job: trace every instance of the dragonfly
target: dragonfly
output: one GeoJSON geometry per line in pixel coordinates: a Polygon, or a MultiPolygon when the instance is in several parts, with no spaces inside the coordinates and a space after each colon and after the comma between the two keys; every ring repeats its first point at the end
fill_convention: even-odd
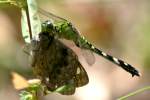
{"type": "Polygon", "coordinates": [[[44,32],[48,32],[49,34],[50,35],[55,37],[56,38],[61,38],[73,41],[77,47],[81,48],[82,49],[91,51],[103,57],[108,60],[124,69],[125,71],[129,72],[132,76],[132,77],[136,76],[140,76],[140,74],[138,70],[131,65],[120,59],[117,59],[117,58],[110,55],[97,48],[92,44],[83,36],[80,33],[75,27],[72,23],[65,19],[54,14],[50,12],[48,12],[40,8],[39,7],[39,12],[44,15],[48,17],[53,20],[48,20],[43,23],[42,26],[42,31],[44,32]]]}
{"type": "MultiPolygon", "coordinates": [[[[83,86],[87,84],[88,84],[89,80],[87,73],[84,68],[81,64],[78,59],[78,57],[73,50],[64,44],[60,39],[64,39],[73,41],[77,47],[81,48],[84,52],[89,51],[92,53],[87,53],[92,55],[93,52],[105,58],[110,61],[119,66],[128,72],[132,74],[132,76],[140,76],[140,74],[137,69],[122,60],[116,58],[110,55],[109,55],[97,48],[89,42],[88,41],[84,36],[82,36],[72,23],[61,17],[55,15],[40,8],[39,7],[39,12],[44,15],[49,17],[51,19],[46,21],[45,21],[41,24],[42,28],[41,32],[34,37],[32,39],[30,44],[29,45],[30,49],[31,65],[33,69],[34,74],[39,78],[43,81],[42,82],[46,88],[45,91],[50,91],[54,92],[56,91],[63,95],[70,95],[74,94],[76,88],[83,86]]],[[[90,64],[94,63],[93,57],[89,58],[86,58],[89,56],[85,56],[85,57],[87,61],[93,61],[88,63],[90,64]]]]}

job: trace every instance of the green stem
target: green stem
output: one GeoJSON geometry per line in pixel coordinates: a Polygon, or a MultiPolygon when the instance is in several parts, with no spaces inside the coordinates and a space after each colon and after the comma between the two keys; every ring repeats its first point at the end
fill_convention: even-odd
{"type": "Polygon", "coordinates": [[[149,86],[142,88],[134,92],[130,93],[127,95],[121,97],[116,100],[124,100],[131,96],[133,96],[142,92],[147,91],[145,90],[150,90],[150,86],[149,86]]]}
{"type": "Polygon", "coordinates": [[[32,92],[33,100],[38,100],[37,91],[33,91],[35,92],[32,92]]]}
{"type": "Polygon", "coordinates": [[[32,33],[31,24],[29,12],[28,8],[27,6],[26,13],[27,17],[27,21],[29,29],[30,41],[32,38],[32,33]]]}
{"type": "Polygon", "coordinates": [[[5,3],[15,3],[17,2],[13,1],[7,0],[9,1],[0,1],[0,3],[4,4],[5,3]]]}

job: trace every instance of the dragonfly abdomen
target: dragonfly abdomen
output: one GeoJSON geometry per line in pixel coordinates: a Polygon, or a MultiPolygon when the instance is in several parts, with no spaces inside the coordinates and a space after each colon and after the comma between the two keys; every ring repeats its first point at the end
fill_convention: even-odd
{"type": "Polygon", "coordinates": [[[123,61],[112,56],[107,54],[100,50],[96,48],[94,48],[93,51],[98,54],[99,54],[108,60],[123,68],[123,69],[132,74],[132,76],[137,75],[135,76],[140,76],[139,72],[132,66],[129,64],[123,61]]]}
{"type": "Polygon", "coordinates": [[[108,54],[107,54],[99,49],[95,47],[90,43],[83,37],[81,38],[79,43],[81,43],[79,45],[81,48],[90,50],[96,53],[96,54],[100,55],[113,63],[121,67],[128,72],[132,74],[132,76],[137,75],[135,76],[140,76],[139,72],[132,66],[129,64],[123,61],[112,56],[108,54]]]}

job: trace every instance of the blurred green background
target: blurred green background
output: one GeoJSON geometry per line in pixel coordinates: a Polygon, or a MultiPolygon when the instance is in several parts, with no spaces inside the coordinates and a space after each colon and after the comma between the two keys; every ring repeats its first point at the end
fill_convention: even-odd
{"type": "MultiPolygon", "coordinates": [[[[78,50],[76,51],[82,64],[86,70],[88,74],[90,79],[89,84],[83,87],[78,88],[75,94],[71,96],[65,96],[58,94],[52,93],[40,99],[43,100],[105,100],[113,100],[145,86],[150,86],[150,77],[149,79],[150,71],[150,8],[150,1],[146,0],[38,0],[38,5],[42,8],[47,11],[52,12],[57,15],[63,17],[72,22],[83,35],[93,44],[97,47],[110,54],[118,58],[122,59],[136,67],[140,71],[142,75],[140,78],[136,77],[132,78],[131,75],[112,63],[95,54],[96,60],[95,64],[91,67],[87,64],[84,58],[78,50]]],[[[1,100],[19,100],[19,92],[13,88],[11,74],[12,70],[28,78],[32,78],[33,76],[29,64],[27,55],[22,52],[22,48],[24,43],[21,33],[21,26],[20,21],[21,15],[21,11],[17,8],[13,6],[0,8],[0,96],[1,100]]],[[[150,100],[150,91],[145,91],[145,92],[129,98],[129,100],[150,100]]]]}

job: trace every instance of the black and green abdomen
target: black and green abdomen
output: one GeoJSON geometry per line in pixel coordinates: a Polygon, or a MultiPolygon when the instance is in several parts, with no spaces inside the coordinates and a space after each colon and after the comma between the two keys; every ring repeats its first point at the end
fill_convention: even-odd
{"type": "Polygon", "coordinates": [[[96,54],[100,55],[108,60],[121,67],[128,72],[132,74],[133,77],[135,75],[140,76],[139,72],[133,67],[129,64],[123,61],[112,56],[105,53],[99,49],[95,48],[91,43],[86,40],[84,36],[81,36],[75,27],[69,22],[65,20],[63,21],[59,21],[54,23],[53,26],[54,26],[53,30],[54,34],[57,38],[61,38],[69,40],[72,40],[78,47],[82,49],[86,49],[96,53],[96,54]]]}
{"type": "Polygon", "coordinates": [[[139,74],[138,69],[137,71],[134,67],[127,63],[123,61],[112,56],[108,54],[107,54],[99,49],[95,47],[90,43],[82,36],[80,39],[80,41],[78,45],[79,47],[85,49],[90,50],[103,57],[115,64],[119,66],[128,72],[132,74],[132,76],[137,75],[135,76],[140,76],[140,72],[139,74]]]}

